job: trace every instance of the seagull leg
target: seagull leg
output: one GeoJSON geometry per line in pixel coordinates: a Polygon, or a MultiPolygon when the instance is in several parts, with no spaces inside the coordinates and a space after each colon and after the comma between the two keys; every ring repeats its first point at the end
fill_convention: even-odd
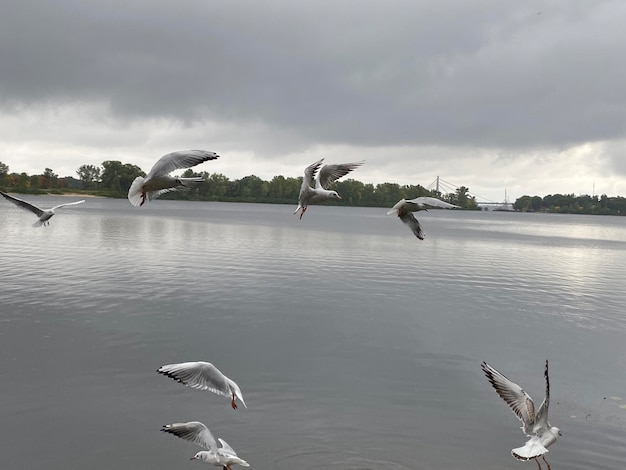
{"type": "Polygon", "coordinates": [[[542,454],[542,459],[543,459],[547,466],[547,469],[550,470],[551,470],[550,464],[549,464],[545,458],[544,454],[543,456],[542,454]]]}
{"type": "Polygon", "coordinates": [[[231,404],[232,407],[235,411],[237,408],[237,406],[235,400],[235,396],[234,394],[232,395],[231,404]]]}
{"type": "Polygon", "coordinates": [[[140,204],[140,207],[145,203],[146,199],[146,193],[144,190],[142,193],[142,200],[140,204]]]}
{"type": "Polygon", "coordinates": [[[538,469],[541,470],[541,466],[538,460],[538,458],[536,458],[534,459],[538,466],[538,469]]]}
{"type": "Polygon", "coordinates": [[[302,217],[306,211],[308,206],[304,206],[301,211],[300,218],[301,220],[302,218],[302,217]]]}

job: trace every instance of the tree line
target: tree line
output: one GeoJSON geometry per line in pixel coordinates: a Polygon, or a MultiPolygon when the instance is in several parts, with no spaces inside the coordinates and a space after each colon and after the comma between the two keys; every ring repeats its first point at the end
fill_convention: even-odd
{"type": "MultiPolygon", "coordinates": [[[[108,160],[103,162],[101,166],[81,165],[76,171],[77,177],[59,177],[51,168],[45,168],[41,174],[11,173],[7,165],[0,161],[0,188],[6,191],[22,193],[61,193],[69,191],[82,192],[101,196],[121,198],[126,196],[132,181],[138,176],[145,176],[145,172],[137,165],[108,160]]],[[[232,180],[220,173],[196,172],[188,168],[182,176],[204,178],[206,182],[191,185],[188,190],[171,192],[163,195],[162,199],[178,199],[208,201],[253,202],[294,204],[297,200],[303,177],[274,176],[269,182],[253,175],[232,180]]],[[[477,199],[469,194],[469,188],[462,186],[451,193],[442,194],[419,185],[402,185],[387,182],[379,184],[363,183],[353,179],[338,180],[332,187],[343,197],[340,201],[333,201],[329,204],[356,206],[389,207],[402,198],[410,199],[422,196],[436,197],[468,209],[478,209],[477,199]]],[[[626,197],[597,196],[566,194],[552,194],[543,197],[525,195],[517,199],[513,205],[515,211],[612,215],[626,215],[626,197]]]]}
{"type": "MultiPolygon", "coordinates": [[[[51,168],[45,168],[43,173],[38,175],[10,173],[8,166],[0,162],[0,189],[21,193],[62,193],[70,190],[108,197],[126,197],[132,181],[138,176],[145,176],[145,172],[135,165],[118,161],[104,161],[100,167],[93,165],[81,165],[76,171],[78,178],[70,177],[59,177],[51,168]]],[[[176,199],[210,201],[280,203],[293,204],[297,202],[303,177],[274,176],[269,182],[254,175],[232,180],[220,173],[196,172],[187,168],[182,177],[201,177],[205,179],[204,183],[191,184],[187,190],[170,192],[161,196],[162,199],[176,199]]],[[[342,200],[330,202],[336,205],[382,207],[390,207],[403,198],[410,199],[422,196],[437,197],[467,209],[477,209],[475,197],[469,195],[469,189],[462,186],[452,193],[444,194],[429,190],[420,185],[401,185],[394,183],[368,184],[352,179],[346,179],[334,182],[333,187],[341,196],[342,200]]]]}
{"type": "Polygon", "coordinates": [[[554,194],[542,197],[525,195],[517,199],[513,205],[514,209],[518,211],[537,212],[566,213],[604,215],[626,215],[626,198],[620,196],[614,197],[609,197],[605,194],[597,196],[566,194],[554,194]]]}

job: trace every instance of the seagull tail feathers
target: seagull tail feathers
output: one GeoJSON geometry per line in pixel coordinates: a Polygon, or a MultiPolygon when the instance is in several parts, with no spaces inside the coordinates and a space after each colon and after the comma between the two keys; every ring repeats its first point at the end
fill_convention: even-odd
{"type": "Polygon", "coordinates": [[[142,199],[143,186],[144,178],[138,175],[132,183],[129,190],[128,195],[128,199],[133,206],[140,206],[142,199]]]}
{"type": "Polygon", "coordinates": [[[390,210],[385,214],[389,215],[393,214],[397,215],[398,214],[398,210],[396,209],[392,209],[390,210]]]}
{"type": "Polygon", "coordinates": [[[529,440],[526,443],[523,447],[516,448],[511,451],[512,456],[518,460],[526,461],[532,459],[539,457],[548,452],[548,450],[542,445],[537,437],[534,437],[529,440]]]}
{"type": "Polygon", "coordinates": [[[36,222],[32,224],[32,227],[39,227],[43,225],[43,222],[41,220],[37,220],[36,222]]]}

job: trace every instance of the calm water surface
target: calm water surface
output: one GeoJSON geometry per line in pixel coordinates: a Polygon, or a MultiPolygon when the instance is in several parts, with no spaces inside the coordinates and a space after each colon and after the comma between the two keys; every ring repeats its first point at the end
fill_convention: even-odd
{"type": "MultiPolygon", "coordinates": [[[[544,396],[543,362],[550,358],[552,386],[551,423],[560,427],[564,435],[547,455],[553,469],[623,469],[626,461],[626,311],[624,303],[626,254],[626,218],[445,211],[419,213],[427,238],[422,243],[384,209],[312,207],[300,222],[292,213],[296,206],[156,201],[138,210],[126,201],[90,198],[84,205],[59,211],[47,228],[32,229],[33,215],[0,200],[0,411],[0,465],[2,469],[200,469],[204,465],[187,460],[200,448],[158,431],[164,423],[201,420],[258,469],[470,469],[537,468],[533,463],[517,463],[508,452],[525,441],[515,416],[492,389],[479,368],[484,359],[516,381],[539,402],[544,396]],[[210,360],[240,384],[249,408],[233,412],[224,398],[184,387],[155,373],[160,365],[191,360],[210,360]]],[[[44,207],[71,199],[66,197],[28,197],[44,207]]]]}

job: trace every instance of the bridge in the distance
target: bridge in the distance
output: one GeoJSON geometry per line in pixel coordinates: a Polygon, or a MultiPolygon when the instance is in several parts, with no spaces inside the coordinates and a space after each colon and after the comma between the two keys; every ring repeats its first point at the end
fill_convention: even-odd
{"type": "MultiPolygon", "coordinates": [[[[510,211],[514,211],[513,204],[509,202],[506,193],[506,188],[505,190],[505,198],[503,202],[497,202],[476,194],[469,191],[467,194],[475,198],[476,202],[479,207],[483,207],[490,210],[510,211]]],[[[442,179],[438,175],[426,188],[426,189],[435,191],[441,194],[454,193],[462,185],[455,185],[442,179]]]]}

